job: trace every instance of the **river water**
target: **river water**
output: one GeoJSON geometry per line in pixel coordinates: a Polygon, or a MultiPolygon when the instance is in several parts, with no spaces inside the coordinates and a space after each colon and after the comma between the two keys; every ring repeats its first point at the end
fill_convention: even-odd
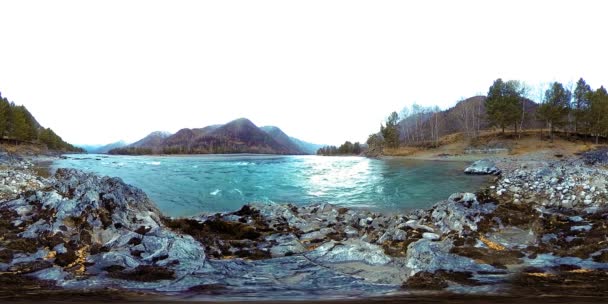
{"type": "Polygon", "coordinates": [[[415,208],[426,208],[455,192],[474,191],[487,181],[486,177],[463,175],[463,170],[467,164],[462,162],[426,161],[399,159],[372,159],[361,157],[286,156],[264,155],[207,155],[185,156],[130,156],[86,155],[77,154],[54,162],[52,168],[66,167],[75,168],[104,175],[120,177],[126,182],[144,190],[165,214],[172,216],[189,216],[204,212],[214,212],[233,211],[250,202],[269,202],[303,204],[315,202],[327,202],[350,207],[392,212],[415,208]]]}

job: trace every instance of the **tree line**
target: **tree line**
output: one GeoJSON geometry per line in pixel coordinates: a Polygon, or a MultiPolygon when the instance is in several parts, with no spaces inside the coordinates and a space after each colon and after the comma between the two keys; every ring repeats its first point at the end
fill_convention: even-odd
{"type": "Polygon", "coordinates": [[[19,143],[23,142],[35,144],[42,144],[46,145],[48,149],[55,150],[59,150],[77,152],[84,152],[81,148],[75,147],[63,141],[52,129],[41,127],[24,105],[15,105],[15,103],[10,101],[0,93],[0,138],[4,141],[19,143]]]}
{"type": "Polygon", "coordinates": [[[497,128],[504,134],[507,129],[512,129],[516,135],[523,129],[548,128],[552,140],[556,131],[560,130],[580,135],[595,137],[595,142],[599,143],[599,137],[608,137],[608,94],[603,86],[594,90],[581,77],[576,84],[565,85],[559,82],[554,82],[539,91],[537,103],[531,100],[532,88],[524,83],[516,80],[504,81],[500,78],[495,80],[488,90],[487,96],[478,96],[460,101],[452,108],[442,111],[437,107],[425,107],[415,104],[410,107],[406,107],[399,113],[393,111],[381,125],[379,132],[371,134],[366,142],[372,154],[382,153],[383,148],[396,148],[402,145],[431,147],[439,145],[440,136],[461,132],[467,137],[473,138],[479,136],[480,131],[491,128],[497,128]]]}
{"type": "Polygon", "coordinates": [[[334,146],[326,146],[318,149],[316,154],[319,155],[328,156],[351,155],[358,155],[363,152],[363,148],[359,142],[351,143],[350,141],[346,141],[346,142],[338,147],[334,146]]]}

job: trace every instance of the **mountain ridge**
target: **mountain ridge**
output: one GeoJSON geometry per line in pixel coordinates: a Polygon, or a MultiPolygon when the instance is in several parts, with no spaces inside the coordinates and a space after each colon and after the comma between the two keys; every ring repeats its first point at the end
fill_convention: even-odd
{"type": "Polygon", "coordinates": [[[184,128],[171,135],[165,133],[153,132],[135,143],[119,148],[108,151],[109,154],[125,154],[129,155],[152,154],[221,154],[242,153],[265,154],[298,155],[315,153],[309,148],[302,148],[304,144],[314,145],[297,139],[293,139],[276,126],[257,127],[252,121],[246,118],[239,118],[222,125],[212,125],[201,128],[184,128]]]}

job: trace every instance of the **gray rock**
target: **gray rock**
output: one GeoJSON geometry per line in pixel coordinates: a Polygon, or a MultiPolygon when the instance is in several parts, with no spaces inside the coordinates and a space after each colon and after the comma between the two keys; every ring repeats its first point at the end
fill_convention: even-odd
{"type": "Polygon", "coordinates": [[[314,261],[324,263],[360,262],[371,265],[383,265],[390,262],[391,258],[385,254],[383,250],[380,246],[372,244],[359,240],[346,240],[348,241],[340,242],[330,241],[320,246],[311,252],[304,255],[314,261]]]}
{"type": "Polygon", "coordinates": [[[471,193],[457,193],[451,195],[447,201],[441,202],[435,205],[431,217],[441,233],[444,234],[454,231],[461,235],[465,234],[467,229],[471,231],[477,231],[477,223],[481,220],[484,215],[492,213],[496,209],[496,205],[492,203],[480,204],[476,199],[475,195],[471,193]]]}
{"type": "Polygon", "coordinates": [[[487,174],[499,175],[501,172],[501,170],[497,168],[495,163],[493,161],[486,159],[482,160],[480,160],[476,161],[463,171],[467,174],[474,174],[489,175],[487,174]]]}
{"type": "Polygon", "coordinates": [[[441,269],[451,271],[462,271],[464,268],[467,271],[495,271],[494,267],[486,264],[478,264],[472,259],[450,253],[450,250],[453,246],[450,240],[446,239],[438,242],[425,239],[421,239],[408,246],[406,260],[406,265],[409,269],[409,276],[413,275],[418,272],[422,271],[429,272],[434,272],[441,269]]]}
{"type": "Polygon", "coordinates": [[[298,238],[292,234],[281,234],[277,235],[274,235],[266,240],[274,241],[278,244],[270,248],[270,252],[273,257],[281,257],[295,254],[299,254],[305,252],[306,250],[303,245],[299,242],[298,238]]]}
{"type": "Polygon", "coordinates": [[[422,234],[422,236],[423,238],[431,241],[435,241],[440,239],[440,236],[438,234],[429,232],[426,232],[422,234]]]}

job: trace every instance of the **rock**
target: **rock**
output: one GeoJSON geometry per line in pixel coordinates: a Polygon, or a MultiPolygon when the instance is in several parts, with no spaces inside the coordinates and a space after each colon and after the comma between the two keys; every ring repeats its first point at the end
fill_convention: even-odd
{"type": "Polygon", "coordinates": [[[426,232],[422,234],[422,236],[423,238],[431,241],[435,241],[440,239],[440,236],[437,234],[429,232],[426,232]]]}
{"type": "Polygon", "coordinates": [[[389,241],[402,241],[406,240],[407,236],[406,232],[400,229],[394,228],[396,229],[390,229],[385,232],[378,240],[377,243],[381,244],[386,242],[389,241]]]}
{"type": "Polygon", "coordinates": [[[463,171],[467,174],[488,174],[499,175],[502,171],[496,167],[495,163],[489,160],[485,159],[484,160],[480,160],[476,161],[471,165],[463,171]]]}
{"type": "Polygon", "coordinates": [[[278,245],[273,246],[270,250],[272,257],[278,257],[289,256],[302,253],[306,251],[303,245],[299,241],[295,235],[291,234],[285,235],[274,235],[267,240],[275,241],[278,245]]]}
{"type": "Polygon", "coordinates": [[[473,193],[457,193],[451,195],[447,201],[441,202],[435,205],[431,217],[441,233],[444,234],[454,231],[460,235],[468,234],[468,231],[477,231],[477,224],[485,214],[490,214],[496,209],[496,205],[491,203],[480,204],[473,193]]]}
{"type": "Polygon", "coordinates": [[[371,265],[383,265],[390,262],[391,258],[386,255],[381,247],[376,245],[358,240],[348,240],[340,243],[333,241],[327,242],[314,250],[304,255],[314,261],[324,263],[334,263],[351,262],[356,261],[371,265]]]}
{"type": "Polygon", "coordinates": [[[406,265],[410,270],[409,277],[421,271],[428,272],[434,272],[441,269],[451,271],[461,271],[465,269],[468,271],[495,271],[494,267],[486,264],[478,264],[472,259],[454,254],[449,252],[453,246],[450,239],[437,242],[426,239],[421,239],[408,246],[406,260],[406,265]]]}

